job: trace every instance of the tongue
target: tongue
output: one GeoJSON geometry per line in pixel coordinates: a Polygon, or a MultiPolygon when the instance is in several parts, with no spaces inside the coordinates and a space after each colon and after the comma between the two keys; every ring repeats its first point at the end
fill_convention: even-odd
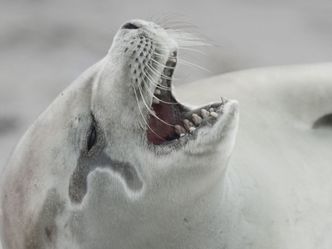
{"type": "Polygon", "coordinates": [[[152,107],[156,114],[157,118],[152,115],[150,115],[149,122],[149,127],[150,127],[147,132],[147,135],[148,141],[156,145],[162,144],[163,142],[168,141],[173,139],[177,136],[174,131],[174,126],[173,128],[175,117],[174,119],[174,114],[170,105],[169,105],[161,103],[159,104],[153,104],[152,107]],[[160,119],[164,121],[162,121],[158,120],[160,119]]]}

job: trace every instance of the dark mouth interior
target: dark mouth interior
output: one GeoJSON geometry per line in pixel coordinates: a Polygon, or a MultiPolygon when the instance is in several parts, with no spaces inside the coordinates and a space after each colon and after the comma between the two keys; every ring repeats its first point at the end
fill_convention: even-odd
{"type": "Polygon", "coordinates": [[[176,57],[174,56],[167,61],[166,66],[163,71],[163,75],[159,81],[158,86],[155,91],[153,103],[151,107],[155,114],[155,115],[150,114],[148,120],[147,139],[151,144],[158,145],[175,141],[180,138],[194,133],[197,128],[208,125],[213,125],[221,113],[224,102],[212,104],[195,110],[191,110],[178,102],[172,94],[171,89],[171,79],[173,75],[176,64],[176,57]]]}
{"type": "MultiPolygon", "coordinates": [[[[180,135],[175,130],[174,126],[179,123],[181,123],[181,112],[179,104],[171,105],[163,103],[153,104],[152,108],[158,118],[150,114],[149,123],[149,127],[147,135],[149,142],[156,144],[161,144],[167,141],[171,141],[180,137],[180,135]]],[[[174,97],[172,101],[175,101],[174,97]]]]}
{"type": "Polygon", "coordinates": [[[161,144],[165,142],[174,140],[180,137],[180,134],[176,133],[174,126],[181,121],[181,115],[184,111],[184,107],[180,105],[172,95],[170,88],[171,88],[171,79],[173,75],[176,64],[176,60],[174,57],[172,60],[168,60],[161,79],[158,84],[159,88],[157,86],[155,93],[155,97],[153,103],[151,107],[155,113],[157,117],[150,114],[149,119],[149,128],[147,132],[148,141],[153,144],[157,145],[161,144]]]}

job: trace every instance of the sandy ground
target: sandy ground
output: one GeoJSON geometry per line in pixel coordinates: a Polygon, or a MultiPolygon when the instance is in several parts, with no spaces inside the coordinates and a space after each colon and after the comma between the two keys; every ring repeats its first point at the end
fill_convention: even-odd
{"type": "Polygon", "coordinates": [[[109,47],[113,36],[120,25],[127,20],[133,18],[151,19],[156,21],[165,20],[186,20],[198,26],[195,30],[207,37],[217,46],[205,50],[207,56],[186,55],[188,59],[211,70],[206,72],[184,67],[178,69],[181,80],[174,84],[179,84],[228,71],[263,66],[330,61],[332,57],[332,14],[332,2],[328,0],[312,0],[308,1],[296,0],[275,0],[271,1],[261,0],[237,0],[227,1],[223,0],[185,1],[172,0],[164,1],[111,1],[101,0],[97,1],[77,0],[72,1],[62,0],[53,1],[35,0],[18,1],[8,0],[0,0],[0,159],[1,170],[14,146],[27,128],[40,112],[46,108],[55,96],[86,68],[102,57],[109,47]]]}

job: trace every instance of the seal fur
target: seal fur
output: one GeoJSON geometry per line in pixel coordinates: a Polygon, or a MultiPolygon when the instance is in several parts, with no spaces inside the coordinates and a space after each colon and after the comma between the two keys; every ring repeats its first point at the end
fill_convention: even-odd
{"type": "MultiPolygon", "coordinates": [[[[154,122],[165,128],[163,124],[158,123],[146,107],[152,107],[156,92],[153,86],[145,94],[147,101],[145,105],[137,87],[138,100],[130,85],[137,80],[133,70],[127,79],[125,66],[130,61],[137,66],[132,59],[120,59],[127,55],[119,53],[119,47],[128,42],[118,42],[126,36],[120,30],[112,48],[107,56],[83,75],[59,97],[28,131],[18,146],[5,172],[1,198],[3,237],[7,248],[162,248],[256,248],[330,248],[332,244],[331,185],[332,170],[331,163],[331,113],[332,87],[331,64],[271,68],[251,70],[223,75],[199,82],[178,87],[178,94],[184,101],[198,104],[218,98],[220,93],[240,100],[242,106],[240,130],[232,159],[228,165],[233,146],[238,120],[237,103],[232,101],[227,101],[217,119],[213,121],[215,115],[210,112],[211,118],[202,129],[196,128],[196,133],[175,137],[180,142],[175,144],[165,138],[162,130],[159,137],[147,127],[156,128],[154,122]],[[114,68],[123,69],[118,72],[114,68]]],[[[142,21],[134,21],[125,26],[134,30],[140,25],[147,27],[152,25],[142,21]]],[[[181,105],[187,114],[191,116],[198,111],[181,105]]],[[[164,62],[173,57],[174,47],[165,55],[164,62]]],[[[161,88],[166,91],[168,82],[162,80],[161,88]]],[[[188,122],[182,122],[183,127],[176,130],[181,134],[188,122]]],[[[160,99],[169,102],[176,99],[168,94],[168,99],[160,99]]],[[[211,107],[218,110],[222,103],[211,107]]],[[[168,44],[177,44],[166,38],[168,44]]]]}
{"type": "Polygon", "coordinates": [[[61,94],[28,130],[21,140],[3,174],[1,186],[2,233],[5,249],[58,248],[92,248],[96,249],[115,248],[184,248],[203,247],[207,238],[211,239],[207,232],[211,226],[217,227],[219,222],[216,218],[218,208],[206,208],[206,204],[217,205],[214,188],[221,183],[234,143],[238,117],[237,101],[224,100],[193,109],[178,102],[172,94],[172,77],[177,61],[177,51],[182,38],[176,33],[172,33],[153,23],[134,19],[120,28],[106,57],[89,69],[61,94]]]}

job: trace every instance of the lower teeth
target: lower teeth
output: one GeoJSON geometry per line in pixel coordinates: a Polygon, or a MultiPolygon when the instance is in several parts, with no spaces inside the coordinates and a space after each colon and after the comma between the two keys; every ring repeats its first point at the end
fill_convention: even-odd
{"type": "Polygon", "coordinates": [[[215,112],[210,112],[210,114],[212,117],[217,118],[218,116],[219,115],[215,112]]]}
{"type": "Polygon", "coordinates": [[[201,109],[201,114],[203,118],[207,118],[209,116],[209,112],[205,109],[201,109]]]}
{"type": "Polygon", "coordinates": [[[192,113],[192,119],[195,125],[200,125],[202,121],[202,118],[198,115],[194,113],[193,115],[192,113]]]}
{"type": "Polygon", "coordinates": [[[190,127],[189,130],[191,132],[195,131],[196,128],[194,127],[190,127]]]}
{"type": "Polygon", "coordinates": [[[183,120],[183,126],[179,125],[175,125],[175,133],[181,137],[189,133],[193,133],[202,122],[204,118],[205,119],[206,119],[210,117],[216,118],[220,115],[218,113],[214,111],[215,109],[213,108],[209,108],[210,112],[205,109],[201,109],[201,116],[195,113],[192,114],[192,123],[190,120],[186,119],[183,120]]]}

